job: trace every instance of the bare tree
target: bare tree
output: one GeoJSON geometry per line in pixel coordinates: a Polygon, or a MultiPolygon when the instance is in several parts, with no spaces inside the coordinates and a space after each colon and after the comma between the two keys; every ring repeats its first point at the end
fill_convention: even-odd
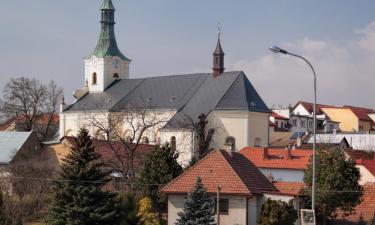
{"type": "Polygon", "coordinates": [[[35,130],[40,138],[46,140],[51,134],[51,126],[53,118],[58,110],[59,103],[62,97],[63,90],[54,83],[53,81],[46,85],[35,79],[31,79],[23,77],[19,78],[11,79],[6,85],[3,92],[3,97],[0,101],[0,110],[10,117],[15,119],[17,124],[17,128],[23,131],[28,131],[35,130]]]}
{"type": "MultiPolygon", "coordinates": [[[[112,151],[114,159],[110,164],[113,170],[121,173],[123,177],[133,178],[135,175],[134,161],[139,157],[138,153],[139,147],[142,143],[148,143],[149,141],[147,135],[151,130],[154,133],[169,120],[168,116],[154,110],[145,104],[143,105],[136,105],[128,106],[120,112],[106,112],[99,115],[96,113],[86,113],[83,119],[87,123],[86,125],[95,129],[95,138],[104,139],[107,145],[112,151]]],[[[153,142],[158,142],[155,136],[153,142]]]]}

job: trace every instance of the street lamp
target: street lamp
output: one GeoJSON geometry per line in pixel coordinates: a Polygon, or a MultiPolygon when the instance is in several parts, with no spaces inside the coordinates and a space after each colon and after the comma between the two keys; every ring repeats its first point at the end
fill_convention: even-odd
{"type": "Polygon", "coordinates": [[[312,65],[308,60],[301,56],[287,51],[276,46],[271,46],[273,47],[269,48],[272,52],[276,54],[279,53],[290,55],[301,59],[307,63],[311,69],[313,73],[314,77],[314,96],[313,117],[313,121],[314,125],[313,130],[313,134],[314,138],[313,143],[313,169],[312,190],[312,210],[315,210],[315,202],[316,182],[316,101],[317,97],[316,80],[317,80],[315,71],[312,65]]]}

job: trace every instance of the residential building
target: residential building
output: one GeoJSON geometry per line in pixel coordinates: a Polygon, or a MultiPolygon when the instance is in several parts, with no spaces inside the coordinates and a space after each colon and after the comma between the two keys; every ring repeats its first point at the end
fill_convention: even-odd
{"type": "MultiPolygon", "coordinates": [[[[291,130],[293,132],[307,132],[305,131],[312,132],[313,130],[313,103],[306,102],[300,101],[292,108],[290,118],[290,123],[292,127],[291,130]]],[[[317,128],[317,132],[322,133],[331,133],[339,130],[339,122],[332,118],[327,115],[321,108],[328,107],[332,107],[330,106],[321,104],[317,104],[316,107],[317,128]]]]}
{"type": "Polygon", "coordinates": [[[356,164],[356,166],[360,171],[361,177],[360,182],[361,186],[367,183],[375,183],[375,153],[373,152],[358,150],[353,150],[349,149],[345,151],[347,156],[355,160],[356,164]]]}
{"type": "Polygon", "coordinates": [[[323,107],[322,110],[324,113],[334,120],[340,122],[339,127],[342,132],[369,132],[374,130],[374,122],[369,115],[370,114],[374,113],[374,110],[370,109],[344,105],[343,107],[323,107]]]}
{"type": "MultiPolygon", "coordinates": [[[[212,73],[204,73],[164,76],[157,76],[146,78],[131,79],[129,71],[131,60],[124,55],[118,48],[114,32],[114,16],[115,10],[111,0],[104,0],[101,10],[101,24],[102,28],[99,41],[94,51],[85,58],[85,82],[83,88],[75,92],[76,101],[70,105],[62,105],[60,117],[60,137],[76,135],[80,128],[84,127],[88,129],[91,135],[97,138],[105,138],[98,128],[90,122],[90,117],[100,121],[102,125],[111,126],[110,119],[125,113],[128,116],[140,108],[145,109],[149,116],[135,116],[134,123],[141,124],[140,119],[161,121],[156,125],[148,128],[143,137],[148,140],[150,144],[173,142],[180,154],[179,162],[185,165],[189,164],[197,143],[195,129],[192,123],[198,122],[198,116],[206,113],[208,122],[206,130],[214,134],[209,148],[222,148],[230,143],[234,149],[238,150],[246,146],[263,146],[268,144],[268,119],[270,111],[245,74],[240,71],[224,72],[224,53],[221,46],[219,33],[216,49],[213,54],[213,68],[212,73]]],[[[126,138],[132,128],[129,124],[125,123],[116,125],[116,132],[126,138]]]]}
{"type": "MultiPolygon", "coordinates": [[[[375,151],[375,134],[371,133],[371,134],[367,133],[355,132],[340,132],[342,133],[322,134],[317,134],[316,138],[316,142],[319,144],[324,144],[341,143],[345,137],[347,143],[352,149],[359,150],[366,150],[375,151]]],[[[313,142],[313,136],[310,136],[306,143],[312,144],[313,142]]]]}
{"type": "Polygon", "coordinates": [[[239,151],[250,161],[270,180],[277,182],[303,182],[304,170],[307,166],[312,155],[312,149],[300,150],[282,149],[260,148],[245,147],[239,151]]]}
{"type": "Polygon", "coordinates": [[[204,158],[191,168],[165,186],[161,191],[168,195],[168,225],[174,225],[178,218],[178,212],[183,210],[184,201],[187,195],[192,189],[196,181],[197,176],[201,178],[203,184],[207,189],[207,191],[214,199],[220,186],[220,201],[222,205],[220,211],[220,220],[223,225],[231,224],[256,225],[263,202],[268,198],[285,201],[294,200],[295,208],[299,211],[299,201],[296,197],[296,192],[289,190],[281,184],[279,184],[286,192],[279,191],[245,156],[237,152],[222,150],[214,150],[204,158]]]}

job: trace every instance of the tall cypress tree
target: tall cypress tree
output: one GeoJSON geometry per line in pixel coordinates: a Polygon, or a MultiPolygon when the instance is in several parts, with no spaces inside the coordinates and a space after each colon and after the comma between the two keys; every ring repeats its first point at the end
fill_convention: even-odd
{"type": "Polygon", "coordinates": [[[55,190],[54,201],[51,208],[51,220],[49,224],[58,225],[112,225],[119,224],[119,215],[117,194],[102,190],[102,187],[109,181],[108,177],[109,173],[103,170],[103,165],[100,161],[100,155],[95,153],[93,143],[91,138],[88,134],[88,130],[82,129],[79,134],[71,153],[63,160],[62,171],[59,175],[59,179],[55,183],[55,190]]]}
{"type": "Polygon", "coordinates": [[[214,220],[215,222],[214,215],[214,201],[210,197],[201,181],[200,177],[197,177],[197,180],[195,186],[189,194],[187,199],[185,200],[184,207],[183,211],[178,213],[179,218],[177,221],[176,225],[215,225],[214,220]]]}

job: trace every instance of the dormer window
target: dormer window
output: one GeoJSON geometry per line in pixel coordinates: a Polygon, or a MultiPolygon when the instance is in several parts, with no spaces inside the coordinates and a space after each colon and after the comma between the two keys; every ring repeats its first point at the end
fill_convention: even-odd
{"type": "Polygon", "coordinates": [[[97,74],[94,72],[92,76],[92,85],[96,85],[97,83],[97,74]]]}

